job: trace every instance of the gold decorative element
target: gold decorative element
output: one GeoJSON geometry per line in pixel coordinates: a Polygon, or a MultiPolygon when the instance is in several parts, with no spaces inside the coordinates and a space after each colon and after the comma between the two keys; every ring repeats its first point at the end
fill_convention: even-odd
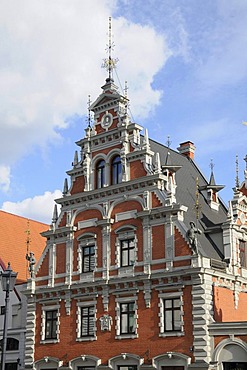
{"type": "Polygon", "coordinates": [[[112,57],[112,51],[115,45],[114,44],[112,41],[112,34],[111,29],[112,31],[111,22],[111,17],[109,17],[109,30],[108,37],[109,35],[108,44],[106,50],[108,53],[108,58],[103,59],[103,62],[102,67],[106,69],[108,71],[109,75],[109,79],[112,79],[112,72],[115,67],[116,67],[116,63],[118,62],[118,58],[114,59],[112,57]]]}

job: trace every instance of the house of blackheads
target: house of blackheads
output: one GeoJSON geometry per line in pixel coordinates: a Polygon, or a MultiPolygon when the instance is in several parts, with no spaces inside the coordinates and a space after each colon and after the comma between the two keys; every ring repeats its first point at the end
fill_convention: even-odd
{"type": "Polygon", "coordinates": [[[189,141],[181,143],[177,151],[150,139],[146,130],[141,134],[143,127],[131,120],[127,110],[128,100],[125,94],[120,94],[110,71],[99,97],[89,106],[95,121],[90,120],[84,136],[77,143],[80,154],[75,153],[72,169],[68,170],[62,198],[57,199],[50,228],[41,234],[46,238],[46,246],[33,274],[29,279],[25,293],[27,298],[27,317],[25,363],[25,369],[48,370],[183,370],[190,369],[247,370],[247,170],[243,182],[237,183],[227,209],[218,195],[223,186],[217,185],[213,171],[209,180],[204,177],[194,161],[195,145],[189,141]]]}

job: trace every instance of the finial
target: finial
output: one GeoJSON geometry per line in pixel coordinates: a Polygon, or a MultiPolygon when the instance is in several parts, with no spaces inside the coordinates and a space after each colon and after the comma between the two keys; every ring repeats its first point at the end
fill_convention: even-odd
{"type": "MultiPolygon", "coordinates": [[[[27,223],[27,229],[25,230],[26,236],[27,234],[26,241],[26,255],[30,254],[29,253],[29,249],[31,241],[30,234],[31,233],[30,230],[30,222],[28,218],[27,223]]],[[[28,269],[28,263],[27,261],[26,270],[26,278],[28,277],[27,273],[28,269]]]]}
{"type": "Polygon", "coordinates": [[[209,179],[209,184],[214,186],[215,185],[217,184],[215,182],[213,170],[215,166],[213,162],[213,158],[212,160],[211,158],[209,166],[211,170],[210,181],[209,179]]]}
{"type": "Polygon", "coordinates": [[[31,243],[30,232],[31,234],[30,229],[30,222],[28,218],[27,223],[27,229],[25,231],[26,235],[27,233],[26,244],[27,248],[27,252],[28,254],[30,243],[31,243]]]}
{"type": "Polygon", "coordinates": [[[166,144],[169,149],[170,147],[172,142],[171,142],[169,134],[167,137],[167,140],[166,144]]]}
{"type": "Polygon", "coordinates": [[[236,189],[239,188],[239,168],[238,155],[236,155],[236,162],[235,160],[236,166],[236,178],[235,182],[236,180],[235,185],[236,189]]]}
{"type": "Polygon", "coordinates": [[[58,219],[58,215],[57,204],[55,204],[54,207],[53,215],[52,219],[52,223],[56,223],[57,219],[58,219]]]}
{"type": "Polygon", "coordinates": [[[74,156],[74,160],[72,164],[74,166],[76,166],[78,163],[78,152],[76,149],[74,156]]]}
{"type": "Polygon", "coordinates": [[[114,47],[115,46],[113,42],[112,41],[112,34],[111,29],[112,31],[111,22],[111,17],[109,17],[109,21],[108,44],[106,49],[108,53],[108,58],[105,58],[103,61],[102,67],[106,69],[108,71],[109,75],[109,80],[113,79],[112,78],[112,72],[115,67],[117,62],[118,62],[118,59],[113,59],[111,54],[114,47]]]}
{"type": "Polygon", "coordinates": [[[124,95],[125,99],[125,114],[129,113],[128,112],[128,88],[127,81],[125,81],[124,95]]]}
{"type": "Polygon", "coordinates": [[[91,97],[92,96],[88,95],[88,104],[87,102],[88,106],[88,115],[87,119],[88,123],[88,128],[92,128],[91,127],[92,118],[90,109],[91,103],[91,97]]]}
{"type": "Polygon", "coordinates": [[[195,206],[196,218],[197,222],[199,220],[201,205],[199,203],[199,180],[197,176],[196,181],[196,186],[195,201],[195,206]]]}
{"type": "Polygon", "coordinates": [[[213,162],[213,158],[212,160],[211,158],[209,166],[211,170],[211,174],[213,171],[213,169],[215,166],[213,162]]]}
{"type": "Polygon", "coordinates": [[[65,178],[63,192],[64,197],[68,192],[68,182],[67,178],[65,178]]]}
{"type": "Polygon", "coordinates": [[[244,160],[246,163],[246,172],[247,170],[247,154],[244,159],[244,160]]]}

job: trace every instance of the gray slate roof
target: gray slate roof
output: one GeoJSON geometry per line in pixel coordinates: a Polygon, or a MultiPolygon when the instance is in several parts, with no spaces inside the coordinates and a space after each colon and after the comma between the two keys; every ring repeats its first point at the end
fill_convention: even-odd
{"type": "MultiPolygon", "coordinates": [[[[177,185],[176,194],[176,198],[177,202],[188,207],[188,211],[184,215],[184,223],[189,229],[190,225],[190,221],[196,222],[195,201],[196,203],[196,179],[198,178],[199,182],[199,186],[204,186],[209,184],[197,166],[194,161],[174,150],[149,139],[151,150],[160,154],[161,165],[165,164],[168,151],[170,154],[170,161],[171,165],[177,165],[182,167],[176,172],[176,181],[177,185]]],[[[227,209],[223,202],[219,197],[220,206],[218,211],[211,209],[207,201],[201,192],[199,192],[200,218],[199,216],[198,227],[203,233],[198,236],[198,247],[201,254],[215,260],[221,260],[224,258],[222,233],[221,226],[226,220],[227,216],[227,209]]]]}

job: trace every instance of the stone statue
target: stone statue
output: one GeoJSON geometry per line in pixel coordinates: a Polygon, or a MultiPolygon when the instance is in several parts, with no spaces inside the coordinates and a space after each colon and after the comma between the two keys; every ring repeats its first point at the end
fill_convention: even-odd
{"type": "Polygon", "coordinates": [[[26,257],[26,258],[29,262],[29,267],[30,277],[33,278],[34,278],[34,266],[36,262],[36,260],[34,256],[34,253],[32,252],[31,251],[29,256],[27,252],[26,257]]]}
{"type": "Polygon", "coordinates": [[[196,228],[195,224],[192,220],[190,223],[190,228],[187,232],[187,234],[186,234],[189,241],[189,243],[192,249],[193,253],[197,254],[198,253],[197,244],[198,244],[197,239],[197,234],[202,234],[202,231],[200,229],[196,228]]]}

